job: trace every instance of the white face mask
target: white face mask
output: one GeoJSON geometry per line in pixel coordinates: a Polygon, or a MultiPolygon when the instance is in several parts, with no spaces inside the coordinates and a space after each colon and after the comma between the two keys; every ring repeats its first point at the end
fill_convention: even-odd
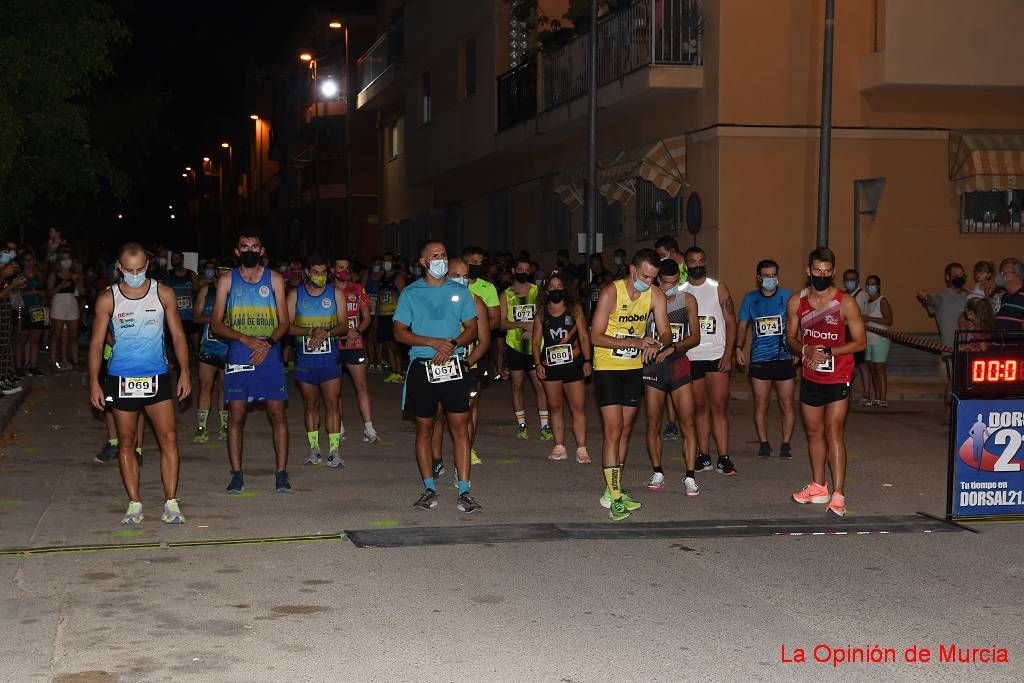
{"type": "Polygon", "coordinates": [[[469,277],[465,276],[452,276],[450,279],[455,282],[463,285],[468,286],[469,277]]]}
{"type": "Polygon", "coordinates": [[[382,262],[382,267],[385,272],[392,270],[393,265],[392,262],[382,262]]]}
{"type": "Polygon", "coordinates": [[[64,259],[60,261],[60,267],[65,270],[70,269],[72,265],[72,261],[67,259],[64,259]]]}
{"type": "Polygon", "coordinates": [[[443,278],[447,274],[448,268],[448,263],[447,259],[434,259],[429,261],[429,266],[428,270],[431,276],[437,279],[443,278]]]}

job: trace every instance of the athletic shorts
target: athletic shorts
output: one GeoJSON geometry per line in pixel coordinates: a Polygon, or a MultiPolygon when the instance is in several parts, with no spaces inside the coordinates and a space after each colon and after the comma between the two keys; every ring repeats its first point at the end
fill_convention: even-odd
{"type": "Polygon", "coordinates": [[[416,359],[411,362],[406,374],[404,408],[411,411],[418,418],[435,418],[439,404],[446,413],[464,413],[469,411],[469,395],[476,386],[470,386],[466,376],[467,368],[463,367],[463,379],[437,383],[430,383],[427,376],[425,359],[416,359]]]}
{"type": "Polygon", "coordinates": [[[388,342],[394,340],[393,327],[393,316],[379,316],[377,319],[377,342],[388,342]]]}
{"type": "Polygon", "coordinates": [[[891,342],[888,338],[873,334],[869,334],[865,351],[865,357],[868,362],[881,363],[886,363],[890,352],[891,342]]]}
{"type": "Polygon", "coordinates": [[[506,363],[509,371],[520,371],[529,372],[534,370],[535,366],[532,355],[519,352],[509,347],[506,353],[506,363]]]}
{"type": "Polygon", "coordinates": [[[338,361],[339,365],[363,365],[366,361],[366,350],[361,348],[357,349],[340,349],[339,352],[338,361]]]}
{"type": "Polygon", "coordinates": [[[126,412],[138,412],[148,406],[174,399],[176,384],[174,379],[170,373],[165,373],[160,375],[143,378],[130,379],[111,375],[107,375],[103,380],[102,385],[104,390],[105,404],[108,408],[126,412]]]}
{"type": "Polygon", "coordinates": [[[227,349],[227,345],[221,342],[217,341],[212,342],[204,339],[200,343],[198,358],[201,363],[223,369],[226,363],[227,349]]]}
{"type": "Polygon", "coordinates": [[[584,380],[583,358],[577,358],[573,362],[561,365],[549,366],[545,365],[545,376],[544,381],[560,381],[566,383],[571,383],[584,380]]]}
{"type": "Polygon", "coordinates": [[[646,364],[643,369],[642,381],[644,385],[665,393],[669,393],[691,382],[691,363],[683,353],[674,353],[660,363],[646,364]]]}
{"type": "Polygon", "coordinates": [[[719,367],[722,358],[711,360],[690,360],[691,370],[691,381],[703,380],[706,374],[720,372],[719,367]]]}
{"type": "Polygon", "coordinates": [[[748,372],[750,378],[759,380],[770,381],[782,381],[793,380],[797,374],[792,359],[786,359],[754,363],[750,364],[748,372]]]}
{"type": "Polygon", "coordinates": [[[294,378],[301,383],[313,386],[318,386],[326,382],[338,379],[341,374],[339,366],[335,365],[330,365],[318,367],[303,367],[296,363],[293,372],[294,378]]]}
{"type": "Polygon", "coordinates": [[[470,394],[471,400],[479,392],[481,385],[483,375],[481,370],[478,366],[464,371],[465,381],[465,385],[470,394]]]}
{"type": "Polygon", "coordinates": [[[643,394],[643,368],[624,370],[594,370],[593,375],[597,401],[600,407],[616,405],[627,407],[639,407],[643,394]]]}
{"type": "Polygon", "coordinates": [[[232,401],[244,401],[248,403],[270,401],[285,401],[288,397],[284,366],[280,354],[279,346],[275,345],[265,361],[257,366],[226,363],[223,381],[225,403],[232,401]]]}
{"type": "Polygon", "coordinates": [[[823,407],[829,404],[849,399],[850,394],[850,383],[825,384],[816,382],[802,377],[800,389],[800,402],[812,407],[823,407]]]}

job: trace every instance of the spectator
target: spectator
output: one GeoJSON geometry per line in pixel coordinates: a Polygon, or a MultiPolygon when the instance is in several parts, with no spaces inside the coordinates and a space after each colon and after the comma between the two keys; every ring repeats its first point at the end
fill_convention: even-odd
{"type": "Polygon", "coordinates": [[[21,391],[21,387],[17,386],[17,377],[13,354],[14,344],[16,310],[12,304],[18,290],[25,286],[26,280],[20,273],[20,264],[11,258],[14,251],[10,244],[0,257],[0,294],[0,394],[9,395],[21,391]]]}
{"type": "Polygon", "coordinates": [[[864,321],[867,327],[867,343],[865,360],[872,377],[871,384],[873,397],[868,404],[881,407],[887,407],[887,360],[891,343],[888,338],[875,333],[872,329],[889,329],[893,322],[893,314],[889,301],[881,292],[880,276],[870,275],[865,281],[866,302],[864,308],[864,321]]]}
{"type": "Polygon", "coordinates": [[[973,274],[975,285],[968,296],[968,300],[976,298],[986,298],[991,299],[995,293],[996,289],[994,272],[995,268],[993,262],[981,260],[974,265],[973,274]]]}
{"type": "Polygon", "coordinates": [[[41,274],[37,267],[34,255],[31,251],[24,251],[21,262],[21,270],[27,284],[20,291],[22,303],[19,332],[15,348],[15,360],[17,371],[23,374],[42,375],[38,368],[38,357],[43,333],[46,328],[45,291],[41,274]]]}
{"type": "Polygon", "coordinates": [[[964,312],[959,321],[959,330],[972,331],[971,339],[973,350],[984,350],[988,346],[987,342],[995,325],[995,314],[990,300],[986,298],[976,298],[967,300],[964,312]]]}
{"type": "Polygon", "coordinates": [[[624,278],[628,272],[628,265],[626,257],[626,253],[624,249],[618,248],[613,253],[613,264],[614,268],[613,273],[613,278],[615,280],[624,278]]]}
{"type": "Polygon", "coordinates": [[[1024,265],[1020,260],[1011,257],[1003,259],[1000,265],[995,284],[1004,289],[1005,293],[1002,297],[995,319],[995,330],[1001,330],[1018,331],[1024,329],[1024,292],[1021,287],[1024,283],[1024,265]]]}
{"type": "Polygon", "coordinates": [[[79,296],[83,289],[82,276],[73,270],[73,259],[70,251],[65,248],[60,249],[56,266],[49,274],[47,282],[47,294],[51,302],[51,330],[50,357],[53,368],[57,370],[74,369],[79,363],[78,335],[80,319],[79,296]]]}
{"type": "MultiPolygon", "coordinates": [[[[964,309],[968,293],[964,289],[966,278],[963,266],[955,261],[945,266],[944,275],[946,288],[934,294],[928,294],[919,290],[916,295],[917,299],[926,309],[930,317],[935,319],[939,334],[941,344],[950,348],[954,346],[954,341],[959,319],[964,309]]],[[[952,353],[942,353],[943,365],[946,371],[947,381],[945,396],[947,408],[950,404],[950,397],[952,370],[952,353]]],[[[942,423],[948,425],[948,409],[947,416],[942,423]]]]}

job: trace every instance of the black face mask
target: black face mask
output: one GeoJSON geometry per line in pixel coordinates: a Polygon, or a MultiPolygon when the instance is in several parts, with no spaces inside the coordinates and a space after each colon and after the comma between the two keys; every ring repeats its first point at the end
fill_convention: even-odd
{"type": "Polygon", "coordinates": [[[483,277],[485,272],[484,270],[484,266],[480,265],[475,265],[471,264],[469,267],[469,277],[474,280],[483,277]]]}
{"type": "Polygon", "coordinates": [[[688,279],[700,280],[706,277],[707,271],[706,266],[695,266],[687,269],[688,279]]]}
{"type": "Polygon", "coordinates": [[[558,304],[563,302],[565,298],[565,290],[550,290],[548,293],[548,300],[552,303],[558,304]]]}
{"type": "Polygon", "coordinates": [[[821,292],[827,290],[833,283],[833,276],[811,276],[811,283],[815,290],[821,292]]]}
{"type": "Polygon", "coordinates": [[[531,279],[531,275],[528,273],[517,272],[514,276],[516,281],[521,284],[529,282],[531,279]]]}
{"type": "Polygon", "coordinates": [[[963,288],[966,283],[966,277],[956,277],[951,280],[951,284],[952,284],[954,288],[959,289],[963,288]]]}
{"type": "Polygon", "coordinates": [[[240,260],[242,265],[247,268],[253,268],[260,264],[261,260],[261,256],[258,252],[250,251],[240,252],[240,260]]]}

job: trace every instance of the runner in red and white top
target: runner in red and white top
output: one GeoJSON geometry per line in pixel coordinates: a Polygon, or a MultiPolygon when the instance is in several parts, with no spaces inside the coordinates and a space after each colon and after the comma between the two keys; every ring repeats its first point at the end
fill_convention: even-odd
{"type": "Polygon", "coordinates": [[[787,306],[787,335],[790,348],[801,356],[803,368],[800,391],[801,411],[807,437],[813,480],[792,496],[797,503],[828,503],[828,510],[839,516],[845,516],[844,484],[846,465],[846,452],[844,432],[854,365],[853,355],[866,347],[866,333],[859,306],[854,298],[834,287],[835,255],[827,247],[820,247],[809,254],[807,271],[809,287],[791,297],[787,306]],[[825,479],[826,453],[832,476],[833,492],[830,496],[825,479]]]}
{"type": "MultiPolygon", "coordinates": [[[[366,352],[364,345],[363,335],[372,322],[370,310],[371,302],[363,286],[353,279],[351,259],[345,258],[338,258],[334,260],[332,268],[339,306],[343,301],[348,324],[348,333],[339,340],[339,362],[350,374],[357,396],[358,407],[364,422],[363,441],[373,443],[379,441],[372,422],[371,406],[367,383],[366,352]]],[[[341,432],[344,436],[344,425],[341,432]]]]}

